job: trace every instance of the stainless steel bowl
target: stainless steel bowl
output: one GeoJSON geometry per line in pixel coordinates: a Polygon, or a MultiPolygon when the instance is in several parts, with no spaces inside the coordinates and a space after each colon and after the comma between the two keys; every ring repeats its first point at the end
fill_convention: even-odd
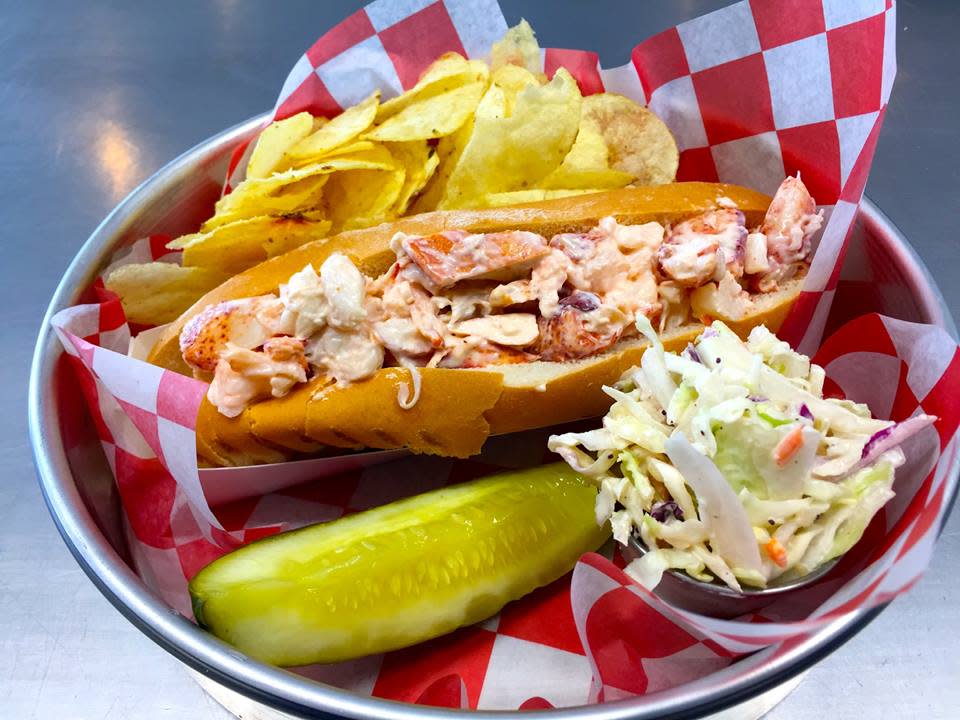
{"type": "MultiPolygon", "coordinates": [[[[66,544],[88,576],[114,606],[149,637],[203,676],[254,700],[302,718],[328,713],[357,718],[394,720],[454,718],[462,712],[375,699],[325,685],[251,659],[198,628],[152,594],[133,571],[123,534],[119,502],[109,469],[91,429],[88,435],[63,434],[61,420],[70,413],[85,412],[48,321],[55,312],[76,303],[117,245],[155,232],[178,233],[192,230],[212,208],[232,147],[252,134],[266,116],[259,116],[224,132],[183,154],[140,186],[104,220],[78,252],[52,298],[37,341],[29,387],[29,428],[39,479],[47,505],[66,544]]],[[[783,683],[845,642],[881,611],[877,609],[858,612],[839,619],[777,657],[770,651],[759,652],[696,682],[646,696],[608,704],[548,711],[555,717],[581,720],[698,717],[721,710],[783,683]]],[[[939,324],[956,335],[950,314],[931,277],[902,235],[872,203],[865,201],[848,263],[869,260],[876,283],[889,287],[887,312],[907,320],[939,324]],[[869,238],[869,254],[861,251],[869,238]]],[[[864,311],[854,290],[848,297],[841,287],[830,323],[834,326],[864,311]]],[[[950,475],[950,498],[956,491],[955,472],[950,475]]]]}

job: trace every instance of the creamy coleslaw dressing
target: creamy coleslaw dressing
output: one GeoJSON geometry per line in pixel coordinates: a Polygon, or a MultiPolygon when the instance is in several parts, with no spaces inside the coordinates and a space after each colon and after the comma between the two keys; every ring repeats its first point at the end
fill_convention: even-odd
{"type": "Polygon", "coordinates": [[[640,319],[637,326],[654,344],[642,357],[641,366],[627,371],[616,387],[605,389],[616,401],[597,430],[551,436],[548,446],[577,470],[598,483],[597,521],[611,523],[615,539],[624,544],[636,533],[648,551],[626,571],[648,587],[656,586],[665,570],[679,569],[702,581],[720,580],[738,591],[744,584],[759,587],[786,573],[802,576],[851,549],[876,513],[893,495],[894,470],[905,461],[898,444],[936,419],[922,414],[899,424],[872,418],[865,405],[822,397],[824,371],[759,325],[745,342],[717,321],[681,354],[665,353],[649,324],[640,319]]]}

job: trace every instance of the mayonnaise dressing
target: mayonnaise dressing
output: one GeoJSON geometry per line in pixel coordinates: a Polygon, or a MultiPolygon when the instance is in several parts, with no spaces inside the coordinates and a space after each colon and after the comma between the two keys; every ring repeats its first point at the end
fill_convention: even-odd
{"type": "Polygon", "coordinates": [[[405,384],[400,384],[398,391],[398,396],[397,401],[401,409],[408,410],[413,408],[419,400],[421,394],[422,380],[419,367],[408,367],[411,377],[411,382],[409,386],[405,384]]]}
{"type": "Polygon", "coordinates": [[[296,337],[307,338],[325,325],[328,311],[327,300],[320,282],[320,278],[310,264],[292,276],[287,283],[280,286],[279,296],[284,308],[282,318],[287,323],[292,323],[296,337]]]}
{"type": "Polygon", "coordinates": [[[226,417],[236,417],[253,401],[270,397],[283,397],[298,383],[306,382],[306,366],[302,343],[292,338],[277,338],[281,340],[293,341],[280,343],[280,347],[271,347],[268,341],[264,351],[256,351],[240,347],[228,342],[217,364],[208,393],[208,399],[226,417]]]}
{"type": "Polygon", "coordinates": [[[329,326],[322,333],[307,344],[307,358],[311,364],[334,378],[338,384],[346,384],[369,377],[382,367],[384,358],[384,348],[364,327],[351,331],[329,326]]]}

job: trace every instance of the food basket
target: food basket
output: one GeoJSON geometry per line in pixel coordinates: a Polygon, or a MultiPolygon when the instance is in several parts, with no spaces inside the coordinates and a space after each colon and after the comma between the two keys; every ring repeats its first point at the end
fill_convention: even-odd
{"type": "MultiPolygon", "coordinates": [[[[300,717],[326,713],[359,718],[453,718],[462,711],[393,702],[333,687],[253,660],[206,633],[158,599],[135,573],[116,488],[78,387],[49,321],[56,312],[77,303],[117,245],[158,232],[186,232],[208,212],[217,196],[233,148],[258,130],[266,116],[252,119],[214,137],[182,155],[140,186],[106,218],[81,248],[53,296],[37,342],[30,383],[29,406],[31,436],[42,492],[63,538],[80,565],[109,601],[145,634],[202,676],[254,701],[300,717]]],[[[699,717],[756,696],[789,680],[847,641],[883,609],[877,608],[849,613],[798,640],[756,652],[694,682],[616,702],[548,711],[558,717],[585,719],[699,717]]],[[[901,232],[867,199],[862,203],[826,331],[873,310],[902,320],[938,325],[955,337],[956,329],[937,287],[901,232]]],[[[947,506],[956,494],[956,458],[944,474],[947,506]]]]}
{"type": "Polygon", "coordinates": [[[243,151],[266,122],[306,110],[331,117],[376,89],[389,96],[415,83],[425,63],[451,48],[479,58],[507,26],[501,11],[491,0],[442,0],[425,4],[378,0],[326,33],[295,65],[273,112],[226,131],[182,155],[132,193],[102,224],[82,248],[57,288],[38,341],[30,389],[30,427],[43,493],[66,542],[93,581],[131,622],[202,676],[203,684],[295,716],[337,715],[357,718],[447,717],[471,707],[507,715],[520,709],[584,718],[703,716],[779,688],[861,628],[920,576],[956,490],[960,355],[952,322],[931,279],[896,228],[862,195],[895,71],[895,10],[892,5],[800,3],[819,12],[816,23],[787,27],[783,8],[742,2],[641,41],[625,66],[603,69],[590,51],[551,49],[529,53],[529,62],[587,96],[596,90],[619,91],[660,114],[678,139],[681,179],[727,179],[772,193],[784,174],[801,173],[829,215],[801,295],[780,333],[812,355],[824,330],[827,339],[817,357],[837,391],[868,402],[883,417],[903,419],[920,410],[940,416],[903,474],[892,509],[842,568],[784,604],[728,621],[687,613],[632,583],[609,559],[584,554],[570,577],[505,608],[502,615],[430,643],[355,661],[288,671],[256,662],[193,624],[185,584],[209,560],[256,537],[385,502],[376,488],[409,494],[418,481],[443,483],[489,467],[541,461],[544,439],[495,438],[479,462],[410,458],[374,469],[365,465],[385,458],[373,452],[280,466],[196,472],[193,427],[202,384],[122,356],[129,332],[118,302],[104,299],[94,281],[123,247],[128,261],[167,259],[166,239],[196,230],[221,194],[243,181],[243,151]],[[312,465],[330,462],[352,472],[332,478],[312,465]],[[807,93],[787,92],[801,69],[807,93]],[[246,515],[219,504],[228,500],[245,502],[246,515]],[[869,55],[862,73],[847,60],[869,55]]]}

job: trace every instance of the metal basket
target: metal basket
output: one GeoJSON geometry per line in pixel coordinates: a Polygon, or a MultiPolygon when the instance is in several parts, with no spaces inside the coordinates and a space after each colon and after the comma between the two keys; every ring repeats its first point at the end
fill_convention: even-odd
{"type": "MultiPolygon", "coordinates": [[[[48,320],[54,313],[77,302],[118,245],[155,233],[189,232],[212,211],[230,154],[237,143],[255,133],[267,116],[263,115],[225,131],[181,155],[137,188],[109,215],[84,244],[65,273],[51,301],[37,341],[29,387],[29,429],[43,494],[61,535],[82,568],[109,601],[141,631],[202,676],[256,702],[303,718],[329,713],[356,718],[394,720],[454,718],[465,712],[379,700],[315,682],[299,675],[252,660],[179,615],[151,593],[135,573],[122,529],[121,509],[114,482],[93,429],[78,430],[74,422],[66,435],[64,420],[84,406],[48,320]]],[[[623,701],[547,711],[556,719],[613,720],[620,718],[700,717],[757,696],[789,680],[847,641],[883,609],[879,608],[842,617],[775,658],[770,650],[760,651],[693,683],[623,701]]],[[[910,321],[938,324],[957,336],[950,314],[932,278],[898,229],[870,201],[864,200],[847,260],[859,279],[872,278],[874,305],[864,307],[862,285],[840,283],[829,325],[833,327],[873,309],[910,321]]],[[[520,713],[483,712],[498,717],[520,713]]]]}

